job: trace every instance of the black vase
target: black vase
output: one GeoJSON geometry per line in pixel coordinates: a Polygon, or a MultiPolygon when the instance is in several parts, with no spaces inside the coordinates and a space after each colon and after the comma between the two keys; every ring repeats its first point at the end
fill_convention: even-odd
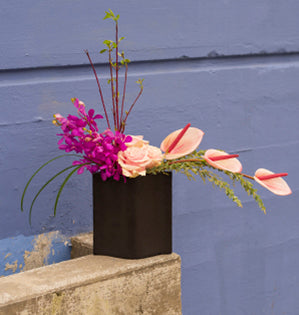
{"type": "Polygon", "coordinates": [[[164,174],[140,176],[118,181],[111,179],[103,182],[99,173],[93,174],[93,210],[94,232],[94,255],[105,255],[129,259],[139,259],[161,254],[170,254],[172,251],[172,174],[164,174]]]}

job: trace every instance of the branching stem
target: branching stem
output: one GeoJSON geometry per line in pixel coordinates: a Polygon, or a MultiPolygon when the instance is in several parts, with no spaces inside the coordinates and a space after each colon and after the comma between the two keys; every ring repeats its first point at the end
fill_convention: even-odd
{"type": "Polygon", "coordinates": [[[251,176],[246,174],[240,173],[240,175],[241,175],[252,180],[254,180],[254,177],[251,176]]]}
{"type": "Polygon", "coordinates": [[[89,54],[88,50],[85,50],[85,52],[88,58],[94,73],[98,87],[101,99],[102,105],[104,110],[105,116],[107,123],[108,128],[111,129],[108,116],[106,109],[102,92],[100,84],[96,71],[89,54]]]}
{"type": "Polygon", "coordinates": [[[126,121],[135,104],[141,95],[143,91],[143,87],[141,87],[140,91],[137,96],[130,108],[125,117],[122,124],[121,132],[123,133],[125,129],[126,121]]]}
{"type": "MultiPolygon", "coordinates": [[[[201,159],[197,158],[198,159],[185,159],[179,160],[168,162],[168,165],[170,165],[178,163],[192,162],[196,162],[201,163],[199,162],[205,161],[205,159],[201,159]]],[[[240,173],[238,173],[244,177],[248,178],[252,180],[254,180],[254,177],[246,174],[240,173]]]]}
{"type": "Polygon", "coordinates": [[[115,67],[116,75],[116,94],[115,98],[116,106],[116,114],[117,130],[119,130],[119,109],[118,102],[119,104],[118,87],[119,87],[118,74],[119,67],[118,62],[118,23],[116,20],[116,69],[115,67]]]}
{"type": "Polygon", "coordinates": [[[126,88],[127,82],[127,77],[128,69],[128,65],[126,62],[125,67],[126,67],[125,70],[125,74],[124,85],[123,92],[122,101],[121,110],[121,114],[120,118],[121,126],[122,128],[123,116],[124,105],[125,99],[126,88]]]}
{"type": "Polygon", "coordinates": [[[117,127],[116,122],[116,112],[115,105],[114,90],[113,75],[112,60],[111,55],[111,51],[109,48],[109,62],[110,72],[111,82],[110,80],[111,90],[112,100],[113,110],[114,126],[115,129],[117,127]]]}
{"type": "Polygon", "coordinates": [[[170,162],[167,163],[170,165],[178,163],[193,162],[201,162],[205,159],[181,159],[183,160],[178,160],[170,162]]]}

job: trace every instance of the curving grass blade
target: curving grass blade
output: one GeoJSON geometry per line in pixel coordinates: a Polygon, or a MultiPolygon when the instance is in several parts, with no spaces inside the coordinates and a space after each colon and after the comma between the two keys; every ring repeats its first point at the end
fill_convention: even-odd
{"type": "Polygon", "coordinates": [[[31,215],[33,206],[36,200],[39,195],[49,183],[55,179],[58,176],[64,172],[71,168],[77,167],[77,165],[73,165],[66,168],[59,172],[46,182],[39,190],[35,196],[31,204],[29,212],[29,223],[31,226],[31,215]]]}
{"type": "Polygon", "coordinates": [[[42,169],[47,165],[57,159],[62,158],[60,157],[70,156],[74,156],[82,158],[81,156],[74,154],[64,154],[59,156],[58,156],[50,160],[45,163],[36,171],[35,172],[28,181],[24,189],[21,200],[21,211],[24,211],[23,205],[24,201],[24,197],[29,185],[33,179],[39,172],[42,169]]]}
{"type": "Polygon", "coordinates": [[[56,214],[57,204],[62,191],[65,185],[70,178],[79,168],[83,166],[84,165],[80,165],[75,168],[75,169],[71,171],[65,179],[60,187],[59,192],[58,190],[57,196],[55,201],[54,210],[54,216],[56,216],[56,214]]]}

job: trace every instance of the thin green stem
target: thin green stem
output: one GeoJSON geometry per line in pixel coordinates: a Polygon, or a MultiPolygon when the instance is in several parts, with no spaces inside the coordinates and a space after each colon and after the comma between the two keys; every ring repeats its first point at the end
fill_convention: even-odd
{"type": "Polygon", "coordinates": [[[81,167],[83,166],[81,165],[80,165],[75,168],[75,169],[71,171],[65,179],[60,187],[59,191],[58,191],[54,206],[54,216],[56,216],[56,211],[59,198],[63,189],[67,182],[74,173],[81,167]]]}
{"type": "Polygon", "coordinates": [[[64,154],[59,156],[58,156],[50,160],[45,163],[35,171],[33,175],[31,177],[26,184],[26,185],[23,192],[21,199],[21,211],[24,211],[23,205],[24,203],[24,198],[26,193],[29,186],[29,185],[33,179],[45,166],[54,161],[57,159],[67,156],[73,156],[80,157],[80,158],[82,157],[76,154],[64,154]]]}
{"type": "Polygon", "coordinates": [[[168,162],[169,166],[170,165],[178,163],[193,162],[201,162],[205,159],[181,159],[183,160],[179,160],[168,162]]]}
{"type": "MultiPolygon", "coordinates": [[[[50,182],[51,182],[57,177],[61,174],[69,169],[79,166],[77,165],[73,165],[64,169],[56,174],[45,183],[39,190],[35,196],[31,204],[29,212],[29,223],[31,226],[31,217],[33,206],[36,200],[40,194],[50,182]]],[[[84,164],[80,165],[83,166],[83,165],[84,164]]]]}

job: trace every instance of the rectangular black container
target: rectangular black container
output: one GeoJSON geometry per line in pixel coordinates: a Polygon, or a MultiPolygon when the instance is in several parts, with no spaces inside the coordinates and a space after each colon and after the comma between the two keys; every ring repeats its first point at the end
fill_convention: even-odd
{"type": "Polygon", "coordinates": [[[139,176],[135,178],[127,178],[126,183],[122,180],[118,181],[111,179],[103,182],[99,173],[93,174],[93,211],[94,233],[94,255],[105,255],[129,259],[137,259],[144,258],[161,254],[170,254],[172,251],[172,173],[166,174],[139,176]]]}

